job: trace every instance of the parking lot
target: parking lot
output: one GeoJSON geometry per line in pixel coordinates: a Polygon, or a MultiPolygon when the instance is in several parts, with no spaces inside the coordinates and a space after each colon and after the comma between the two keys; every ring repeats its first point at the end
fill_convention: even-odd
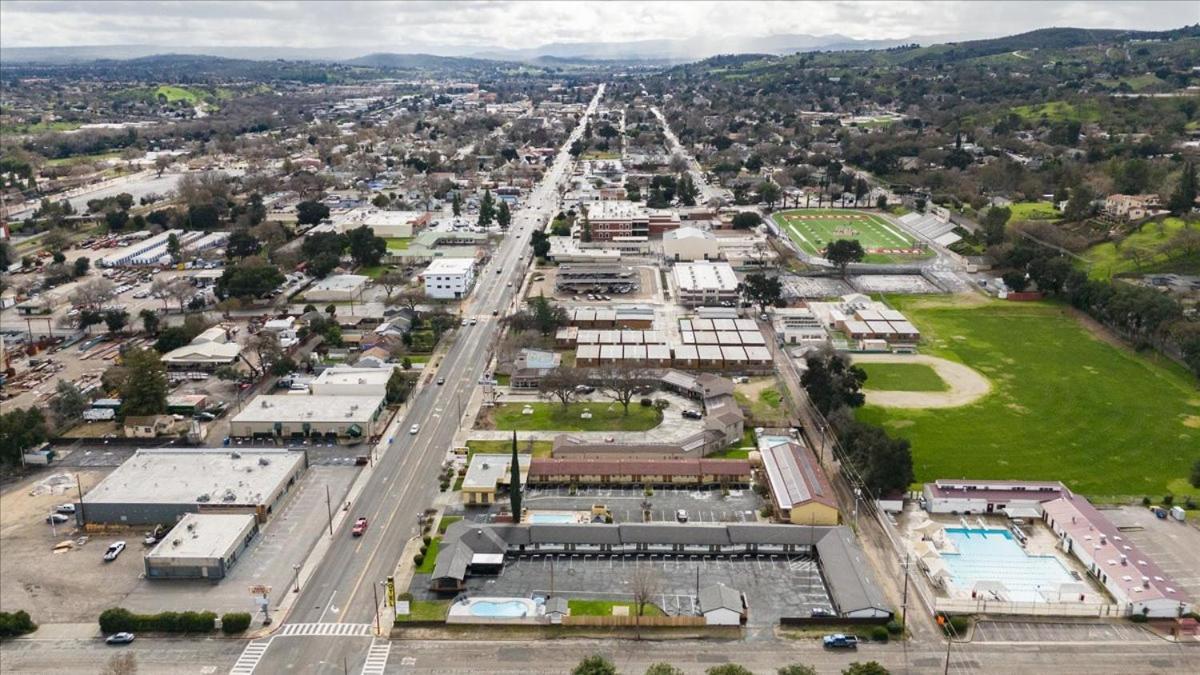
{"type": "Polygon", "coordinates": [[[979,642],[1110,642],[1153,641],[1159,639],[1143,627],[1128,623],[1087,623],[1065,622],[1015,621],[980,621],[975,626],[972,641],[979,642]]]}
{"type": "Polygon", "coordinates": [[[1103,512],[1130,540],[1159,565],[1170,578],[1193,598],[1200,598],[1200,566],[1196,562],[1200,551],[1200,531],[1194,524],[1178,522],[1172,519],[1159,519],[1147,508],[1136,506],[1125,506],[1103,512]]]}
{"type": "Polygon", "coordinates": [[[576,599],[632,600],[633,596],[632,579],[637,568],[652,568],[656,590],[654,604],[669,615],[694,615],[698,611],[696,590],[719,582],[745,593],[749,604],[749,626],[773,625],[782,616],[808,616],[813,608],[831,609],[830,600],[815,561],[802,556],[738,556],[734,559],[652,555],[598,556],[535,555],[521,558],[508,558],[502,575],[494,578],[473,577],[468,580],[468,591],[474,595],[529,597],[533,595],[548,595],[552,586],[555,594],[576,599]]]}
{"type": "MultiPolygon", "coordinates": [[[[688,522],[755,522],[763,501],[750,489],[732,489],[726,497],[719,488],[655,488],[652,495],[646,496],[642,489],[628,488],[577,488],[573,495],[567,487],[545,488],[528,487],[522,503],[528,510],[590,511],[594,505],[604,505],[611,511],[615,523],[632,522],[643,522],[643,503],[649,503],[650,521],[675,521],[677,511],[681,510],[687,513],[688,522]]],[[[482,522],[487,521],[490,513],[472,510],[467,512],[469,517],[482,522]]],[[[499,509],[501,505],[494,505],[492,511],[499,509]]]]}

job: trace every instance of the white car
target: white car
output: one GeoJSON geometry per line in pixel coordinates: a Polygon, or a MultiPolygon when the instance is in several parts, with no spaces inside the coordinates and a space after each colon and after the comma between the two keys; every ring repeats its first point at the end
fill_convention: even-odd
{"type": "Polygon", "coordinates": [[[410,429],[409,433],[413,435],[417,434],[419,431],[419,424],[413,424],[410,428],[410,429]]]}
{"type": "Polygon", "coordinates": [[[103,557],[104,562],[110,562],[115,560],[126,547],[126,543],[123,541],[117,541],[108,547],[103,557]]]}

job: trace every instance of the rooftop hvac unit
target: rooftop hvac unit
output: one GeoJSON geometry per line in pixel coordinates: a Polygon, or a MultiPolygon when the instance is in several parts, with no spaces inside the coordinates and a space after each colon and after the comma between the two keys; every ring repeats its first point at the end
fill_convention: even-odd
{"type": "Polygon", "coordinates": [[[206,502],[210,501],[211,497],[208,493],[204,493],[197,497],[196,500],[198,502],[206,502]]]}
{"type": "Polygon", "coordinates": [[[194,522],[190,522],[186,525],[186,529],[190,531],[195,529],[195,524],[194,522]]]}
{"type": "Polygon", "coordinates": [[[237,459],[241,458],[241,454],[237,451],[233,451],[229,456],[233,459],[237,459]]]}
{"type": "Polygon", "coordinates": [[[261,466],[266,466],[270,464],[270,460],[268,458],[264,457],[260,457],[257,463],[261,466]]]}
{"type": "Polygon", "coordinates": [[[268,408],[270,407],[269,403],[266,399],[262,399],[261,402],[261,407],[264,408],[268,408]]]}
{"type": "Polygon", "coordinates": [[[176,538],[172,540],[172,546],[178,546],[181,544],[181,540],[178,538],[176,538]]]}

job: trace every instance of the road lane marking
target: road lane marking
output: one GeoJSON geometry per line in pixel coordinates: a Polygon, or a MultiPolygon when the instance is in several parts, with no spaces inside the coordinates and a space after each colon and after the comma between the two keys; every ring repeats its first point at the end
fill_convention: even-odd
{"type": "MultiPolygon", "coordinates": [[[[333,605],[332,605],[334,597],[335,597],[338,591],[335,589],[331,595],[327,604],[325,608],[318,619],[318,622],[324,621],[325,615],[333,605]]],[[[336,614],[336,608],[335,611],[336,614]]]]}
{"type": "Polygon", "coordinates": [[[372,624],[364,624],[325,622],[323,623],[301,623],[285,624],[275,637],[306,637],[321,636],[344,637],[365,637],[371,634],[372,624]]]}

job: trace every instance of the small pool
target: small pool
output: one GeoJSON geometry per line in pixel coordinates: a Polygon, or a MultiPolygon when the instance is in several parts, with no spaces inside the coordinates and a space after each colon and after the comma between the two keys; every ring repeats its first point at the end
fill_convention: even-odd
{"type": "Polygon", "coordinates": [[[532,512],[527,515],[527,522],[537,524],[570,524],[579,522],[578,516],[574,513],[570,512],[532,512]]]}
{"type": "Polygon", "coordinates": [[[955,586],[970,592],[978,582],[998,582],[1004,585],[1010,600],[1022,602],[1046,601],[1046,594],[1056,594],[1060,585],[1078,583],[1062,563],[1054,556],[1031,556],[1015,542],[1011,533],[1004,529],[946,528],[945,534],[959,553],[942,553],[955,586]]]}
{"type": "Polygon", "coordinates": [[[498,601],[485,601],[481,600],[472,602],[469,607],[469,612],[472,616],[498,618],[507,618],[528,616],[530,611],[529,602],[522,600],[498,601]]]}

